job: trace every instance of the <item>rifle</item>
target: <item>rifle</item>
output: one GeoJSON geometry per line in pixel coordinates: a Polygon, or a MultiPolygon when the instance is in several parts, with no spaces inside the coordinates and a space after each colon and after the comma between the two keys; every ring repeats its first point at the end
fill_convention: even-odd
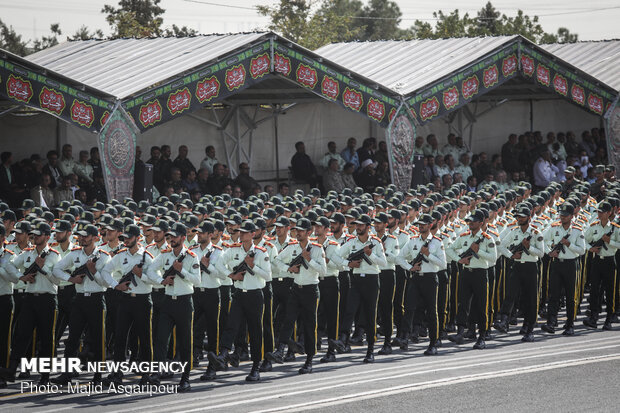
{"type": "MultiPolygon", "coordinates": [[[[86,263],[84,263],[84,264],[77,268],[72,272],[71,277],[76,277],[82,275],[84,275],[88,277],[91,281],[95,281],[93,274],[92,274],[88,268],[86,263]]],[[[98,254],[88,260],[92,259],[93,263],[96,263],[100,257],[100,253],[96,253],[98,254]]]]}
{"type": "MultiPolygon", "coordinates": [[[[43,274],[44,275],[48,275],[48,273],[41,268],[35,263],[37,262],[34,262],[25,270],[24,275],[28,275],[32,274],[34,277],[39,272],[43,274]]],[[[40,256],[40,258],[45,258],[48,254],[49,256],[49,251],[44,251],[40,256]]]]}
{"type": "MultiPolygon", "coordinates": [[[[177,275],[183,279],[186,277],[179,271],[176,271],[172,265],[165,271],[165,272],[161,278],[165,279],[169,276],[176,277],[177,275]]],[[[187,254],[183,253],[184,254],[179,255],[175,261],[179,262],[183,261],[187,254]]]]}
{"type": "Polygon", "coordinates": [[[473,243],[468,249],[459,255],[460,259],[467,258],[471,258],[472,256],[478,259],[480,258],[478,254],[472,250],[474,249],[471,248],[474,244],[479,246],[483,239],[481,237],[473,243]]]}
{"type": "MultiPolygon", "coordinates": [[[[411,264],[413,268],[414,267],[418,264],[420,264],[424,262],[429,262],[428,260],[421,251],[420,251],[413,261],[410,262],[410,266],[411,264]]],[[[423,245],[421,249],[424,248],[428,247],[430,243],[430,240],[423,245]]]]}
{"type": "MultiPolygon", "coordinates": [[[[525,248],[522,242],[521,243],[515,244],[511,246],[508,248],[511,253],[511,257],[512,256],[518,253],[524,253],[528,255],[529,255],[529,250],[525,248]]],[[[530,241],[533,235],[529,235],[526,239],[526,240],[530,241]]]]}
{"type": "MultiPolygon", "coordinates": [[[[289,267],[299,266],[303,266],[306,270],[307,269],[309,268],[306,261],[302,255],[301,254],[297,256],[289,263],[289,267]]],[[[310,252],[309,251],[311,250],[311,245],[309,242],[306,251],[310,252]]]]}
{"type": "MultiPolygon", "coordinates": [[[[120,284],[127,282],[131,282],[134,286],[137,286],[136,276],[133,272],[133,267],[129,272],[122,276],[118,283],[120,284]]],[[[146,253],[144,253],[141,262],[136,265],[140,268],[142,268],[145,262],[146,253]]]]}
{"type": "Polygon", "coordinates": [[[372,265],[373,263],[369,259],[365,253],[363,249],[367,246],[372,249],[373,247],[374,249],[374,244],[370,243],[359,250],[352,252],[347,258],[347,260],[351,262],[354,261],[359,261],[364,260],[367,264],[372,265]]]}
{"type": "Polygon", "coordinates": [[[609,233],[605,234],[598,240],[592,244],[592,248],[601,248],[601,247],[606,250],[609,248],[607,246],[603,239],[604,236],[608,235],[611,237],[612,233],[613,234],[615,228],[616,227],[612,225],[611,231],[609,233]]]}
{"type": "MultiPolygon", "coordinates": [[[[559,243],[553,245],[551,250],[549,254],[550,254],[556,251],[559,253],[561,253],[565,251],[565,247],[561,242],[557,242],[559,243]]],[[[567,234],[561,239],[568,239],[570,235],[570,233],[568,234],[567,234]]]]}
{"type": "MultiPolygon", "coordinates": [[[[254,271],[249,267],[245,261],[246,260],[242,260],[238,265],[233,268],[232,273],[240,273],[245,274],[243,273],[247,272],[252,275],[255,275],[254,271]]],[[[255,256],[255,252],[252,250],[248,252],[247,256],[251,258],[255,256]]]]}
{"type": "MultiPolygon", "coordinates": [[[[207,269],[209,268],[200,262],[200,270],[208,274],[211,274],[210,270],[207,269]]],[[[209,251],[203,257],[209,259],[213,252],[213,250],[209,251]]]]}

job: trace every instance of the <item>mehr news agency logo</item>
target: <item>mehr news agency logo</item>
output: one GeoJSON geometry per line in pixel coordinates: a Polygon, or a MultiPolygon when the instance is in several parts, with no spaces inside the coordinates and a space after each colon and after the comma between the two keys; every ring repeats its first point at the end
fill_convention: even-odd
{"type": "MultiPolygon", "coordinates": [[[[111,373],[134,374],[138,375],[160,373],[183,373],[188,362],[130,362],[126,361],[120,362],[111,361],[87,362],[83,367],[80,358],[21,358],[20,371],[28,371],[32,373],[67,374],[111,373]]],[[[68,384],[66,393],[87,394],[117,393],[130,395],[135,394],[148,394],[177,393],[177,386],[173,384],[167,385],[159,385],[147,384],[143,385],[133,384],[118,385],[111,383],[106,386],[101,384],[95,385],[89,382],[87,386],[77,381],[68,384]]],[[[41,385],[31,381],[22,381],[20,392],[41,393],[63,393],[63,386],[51,384],[41,385]]]]}

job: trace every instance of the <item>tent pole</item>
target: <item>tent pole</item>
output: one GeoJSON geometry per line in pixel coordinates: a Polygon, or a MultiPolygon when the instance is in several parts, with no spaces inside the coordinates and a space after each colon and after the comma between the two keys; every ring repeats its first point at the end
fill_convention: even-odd
{"type": "MultiPolygon", "coordinates": [[[[278,127],[278,123],[279,111],[278,109],[274,109],[273,125],[274,129],[275,150],[276,164],[276,175],[277,185],[281,184],[280,183],[280,173],[279,150],[279,144],[278,127]]],[[[276,107],[277,108],[277,104],[276,107]]]]}
{"type": "Polygon", "coordinates": [[[534,129],[534,124],[533,105],[533,100],[531,99],[529,100],[530,118],[530,131],[531,133],[534,129]]]}

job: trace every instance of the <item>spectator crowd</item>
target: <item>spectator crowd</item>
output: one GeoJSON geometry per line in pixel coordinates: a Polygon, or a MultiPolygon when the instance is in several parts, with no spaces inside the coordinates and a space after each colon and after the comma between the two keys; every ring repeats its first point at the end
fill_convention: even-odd
{"type": "MultiPolygon", "coordinates": [[[[544,188],[551,182],[564,182],[567,168],[578,179],[594,184],[598,180],[595,166],[608,164],[604,129],[595,128],[583,131],[579,142],[574,132],[548,132],[545,136],[540,132],[526,132],[520,135],[510,134],[500,153],[489,155],[485,152],[473,153],[460,136],[449,134],[445,145],[441,146],[435,134],[415,139],[415,153],[423,155],[422,184],[432,183],[436,189],[448,188],[455,183],[465,183],[470,192],[493,181],[502,190],[510,189],[520,181],[529,181],[535,188],[544,188]]],[[[107,202],[101,163],[97,146],[80,152],[75,160],[72,145],[65,144],[60,154],[55,150],[48,151],[45,159],[35,153],[29,158],[16,161],[11,152],[1,152],[0,157],[0,198],[8,201],[13,206],[18,206],[26,198],[34,199],[38,206],[54,207],[65,201],[79,200],[83,203],[107,202]]],[[[169,145],[150,147],[150,158],[145,162],[153,165],[154,198],[187,191],[195,202],[206,194],[217,195],[226,193],[235,198],[246,198],[264,191],[273,196],[288,196],[289,185],[285,182],[279,183],[277,190],[271,185],[262,186],[250,173],[250,166],[246,163],[238,164],[238,174],[233,179],[229,165],[218,160],[213,145],[206,146],[205,157],[197,167],[188,159],[188,147],[180,144],[175,158],[169,145]]],[[[357,147],[357,139],[352,137],[347,140],[346,147],[339,151],[336,142],[328,142],[326,154],[316,164],[306,152],[304,142],[296,142],[289,170],[294,183],[320,189],[325,193],[332,190],[340,193],[346,188],[361,187],[366,193],[390,184],[389,157],[386,142],[372,137],[364,139],[361,146],[357,147]]],[[[136,149],[136,168],[143,166],[141,147],[136,149]]]]}

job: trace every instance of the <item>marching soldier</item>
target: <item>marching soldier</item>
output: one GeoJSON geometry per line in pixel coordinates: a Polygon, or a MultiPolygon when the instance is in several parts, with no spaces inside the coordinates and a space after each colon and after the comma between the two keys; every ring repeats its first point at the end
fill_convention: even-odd
{"type": "MultiPolygon", "coordinates": [[[[170,248],[161,252],[153,262],[153,270],[158,272],[158,281],[165,286],[165,297],[163,302],[159,319],[155,344],[155,361],[165,361],[171,333],[176,326],[178,349],[181,361],[187,363],[178,386],[178,392],[190,391],[189,374],[193,366],[193,358],[192,354],[193,346],[193,327],[194,309],[192,297],[195,288],[200,282],[200,265],[195,254],[185,248],[184,244],[187,232],[186,227],[181,223],[175,222],[166,234],[170,236],[170,248]]],[[[158,385],[161,378],[159,374],[151,375],[151,381],[158,385]]]]}
{"type": "Polygon", "coordinates": [[[547,323],[541,327],[546,332],[554,334],[562,289],[564,289],[566,296],[566,306],[567,320],[562,334],[569,336],[574,335],[574,319],[576,315],[576,304],[578,299],[577,280],[577,262],[580,256],[585,253],[585,238],[580,227],[572,224],[574,208],[569,202],[565,202],[560,208],[560,220],[552,224],[543,235],[545,246],[551,259],[549,279],[549,305],[547,323]]]}
{"type": "Polygon", "coordinates": [[[253,382],[260,380],[259,366],[262,359],[263,331],[262,319],[264,307],[263,290],[267,281],[271,280],[271,266],[269,257],[266,250],[253,244],[253,234],[256,230],[256,226],[250,221],[244,221],[240,227],[240,243],[234,243],[226,250],[216,264],[216,268],[235,282],[235,291],[232,298],[232,303],[227,322],[224,329],[220,345],[220,353],[216,354],[212,352],[208,353],[209,362],[213,364],[217,369],[224,369],[228,362],[234,367],[238,367],[239,360],[235,354],[229,353],[239,328],[244,319],[247,321],[250,343],[251,359],[253,363],[250,374],[246,377],[246,381],[253,382]]]}
{"type": "MultiPolygon", "coordinates": [[[[57,346],[68,325],[70,315],[71,305],[75,296],[75,288],[74,284],[68,281],[60,281],[58,288],[58,316],[56,330],[56,344],[57,346]]],[[[64,220],[60,220],[56,223],[54,231],[56,235],[56,242],[50,245],[58,251],[61,259],[68,255],[75,246],[71,241],[72,235],[72,226],[69,221],[64,220]]]]}
{"type": "MultiPolygon", "coordinates": [[[[16,254],[5,248],[6,230],[3,224],[0,224],[0,313],[4,315],[0,320],[0,368],[9,368],[8,361],[10,360],[11,342],[12,329],[14,317],[13,285],[19,281],[20,274],[16,267],[13,265],[12,260],[16,254]]],[[[6,388],[7,384],[5,380],[0,377],[0,388],[6,388]]]]}
{"type": "Polygon", "coordinates": [[[294,281],[288,300],[286,317],[279,336],[279,342],[277,350],[272,353],[267,353],[266,358],[272,362],[283,363],[285,345],[296,347],[295,341],[291,339],[295,323],[300,315],[303,321],[306,360],[303,366],[299,370],[299,374],[307,374],[312,372],[312,357],[316,354],[317,332],[317,313],[319,302],[319,277],[324,277],[326,273],[325,253],[321,244],[310,242],[309,237],[313,233],[312,223],[305,217],[296,222],[297,241],[288,243],[276,258],[275,265],[279,268],[280,272],[287,271],[294,274],[294,281]]]}

